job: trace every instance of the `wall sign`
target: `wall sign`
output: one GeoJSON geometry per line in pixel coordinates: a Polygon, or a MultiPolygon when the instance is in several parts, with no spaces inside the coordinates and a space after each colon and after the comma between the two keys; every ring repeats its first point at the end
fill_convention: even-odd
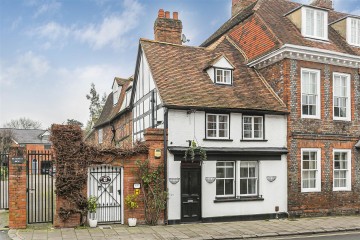
{"type": "Polygon", "coordinates": [[[141,185],[138,183],[134,183],[134,189],[140,189],[141,185]]]}
{"type": "Polygon", "coordinates": [[[25,159],[21,157],[16,157],[11,159],[12,164],[23,164],[25,161],[25,159]]]}
{"type": "Polygon", "coordinates": [[[99,182],[103,184],[107,184],[111,182],[111,178],[110,177],[105,175],[106,176],[102,176],[99,178],[99,182]]]}

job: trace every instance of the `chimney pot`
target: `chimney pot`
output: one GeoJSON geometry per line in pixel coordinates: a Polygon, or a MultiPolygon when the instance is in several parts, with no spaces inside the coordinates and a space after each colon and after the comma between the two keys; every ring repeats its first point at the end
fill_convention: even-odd
{"type": "Polygon", "coordinates": [[[325,8],[332,10],[334,10],[333,5],[333,0],[312,0],[310,4],[310,5],[318,7],[325,8]]]}
{"type": "Polygon", "coordinates": [[[173,19],[178,20],[178,12],[173,12],[173,19]]]}
{"type": "Polygon", "coordinates": [[[158,17],[156,20],[154,24],[154,36],[156,41],[171,43],[181,45],[182,43],[181,39],[182,31],[182,24],[181,20],[178,19],[178,12],[173,12],[173,18],[170,17],[170,13],[169,11],[163,12],[165,11],[161,9],[160,8],[158,17]]]}
{"type": "Polygon", "coordinates": [[[234,16],[236,15],[245,8],[247,7],[258,0],[232,0],[232,16],[234,16]]]}
{"type": "Polygon", "coordinates": [[[165,18],[169,18],[168,19],[170,18],[170,13],[171,12],[167,11],[165,13],[165,18]]]}
{"type": "Polygon", "coordinates": [[[158,17],[160,18],[164,18],[165,16],[164,10],[162,9],[160,9],[158,13],[158,17]]]}

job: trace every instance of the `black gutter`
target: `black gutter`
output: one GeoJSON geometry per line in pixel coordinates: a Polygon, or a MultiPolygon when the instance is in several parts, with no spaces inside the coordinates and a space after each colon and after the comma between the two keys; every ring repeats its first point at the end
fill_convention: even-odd
{"type": "Polygon", "coordinates": [[[287,111],[281,111],[265,110],[249,109],[229,108],[216,108],[210,107],[190,106],[184,106],[168,105],[166,104],[163,106],[169,109],[180,110],[192,110],[205,111],[214,112],[229,113],[233,113],[233,112],[237,113],[256,114],[263,114],[282,115],[287,115],[290,113],[287,111]]]}
{"type": "MultiPolygon", "coordinates": [[[[167,190],[167,138],[168,120],[168,111],[166,107],[164,107],[164,144],[164,180],[164,190],[168,191],[167,190]]],[[[166,226],[167,222],[167,203],[169,202],[166,202],[164,212],[164,223],[166,226]]]]}

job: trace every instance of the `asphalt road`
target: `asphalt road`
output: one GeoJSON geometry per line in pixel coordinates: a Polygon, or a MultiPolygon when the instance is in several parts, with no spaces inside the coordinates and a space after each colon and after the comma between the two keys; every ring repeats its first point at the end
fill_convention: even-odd
{"type": "Polygon", "coordinates": [[[296,236],[281,237],[265,238],[257,238],[257,240],[360,240],[360,232],[343,232],[341,233],[319,234],[308,235],[296,236]]]}

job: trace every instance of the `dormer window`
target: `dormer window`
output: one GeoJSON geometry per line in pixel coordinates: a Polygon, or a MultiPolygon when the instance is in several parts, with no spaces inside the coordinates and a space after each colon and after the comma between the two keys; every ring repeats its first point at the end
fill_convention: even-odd
{"type": "Polygon", "coordinates": [[[228,69],[225,69],[215,68],[216,77],[215,79],[215,83],[220,84],[224,84],[231,85],[232,83],[232,70],[228,69]]]}
{"type": "Polygon", "coordinates": [[[234,67],[226,57],[225,55],[220,55],[212,61],[210,63],[206,70],[210,78],[215,84],[224,85],[232,85],[233,83],[233,73],[234,67]]]}
{"type": "Polygon", "coordinates": [[[349,44],[357,46],[360,46],[360,19],[352,18],[347,18],[347,40],[349,44]]]}
{"type": "Polygon", "coordinates": [[[323,10],[312,8],[307,7],[303,7],[302,10],[302,34],[306,37],[318,39],[323,40],[328,40],[328,12],[323,10]]]}

